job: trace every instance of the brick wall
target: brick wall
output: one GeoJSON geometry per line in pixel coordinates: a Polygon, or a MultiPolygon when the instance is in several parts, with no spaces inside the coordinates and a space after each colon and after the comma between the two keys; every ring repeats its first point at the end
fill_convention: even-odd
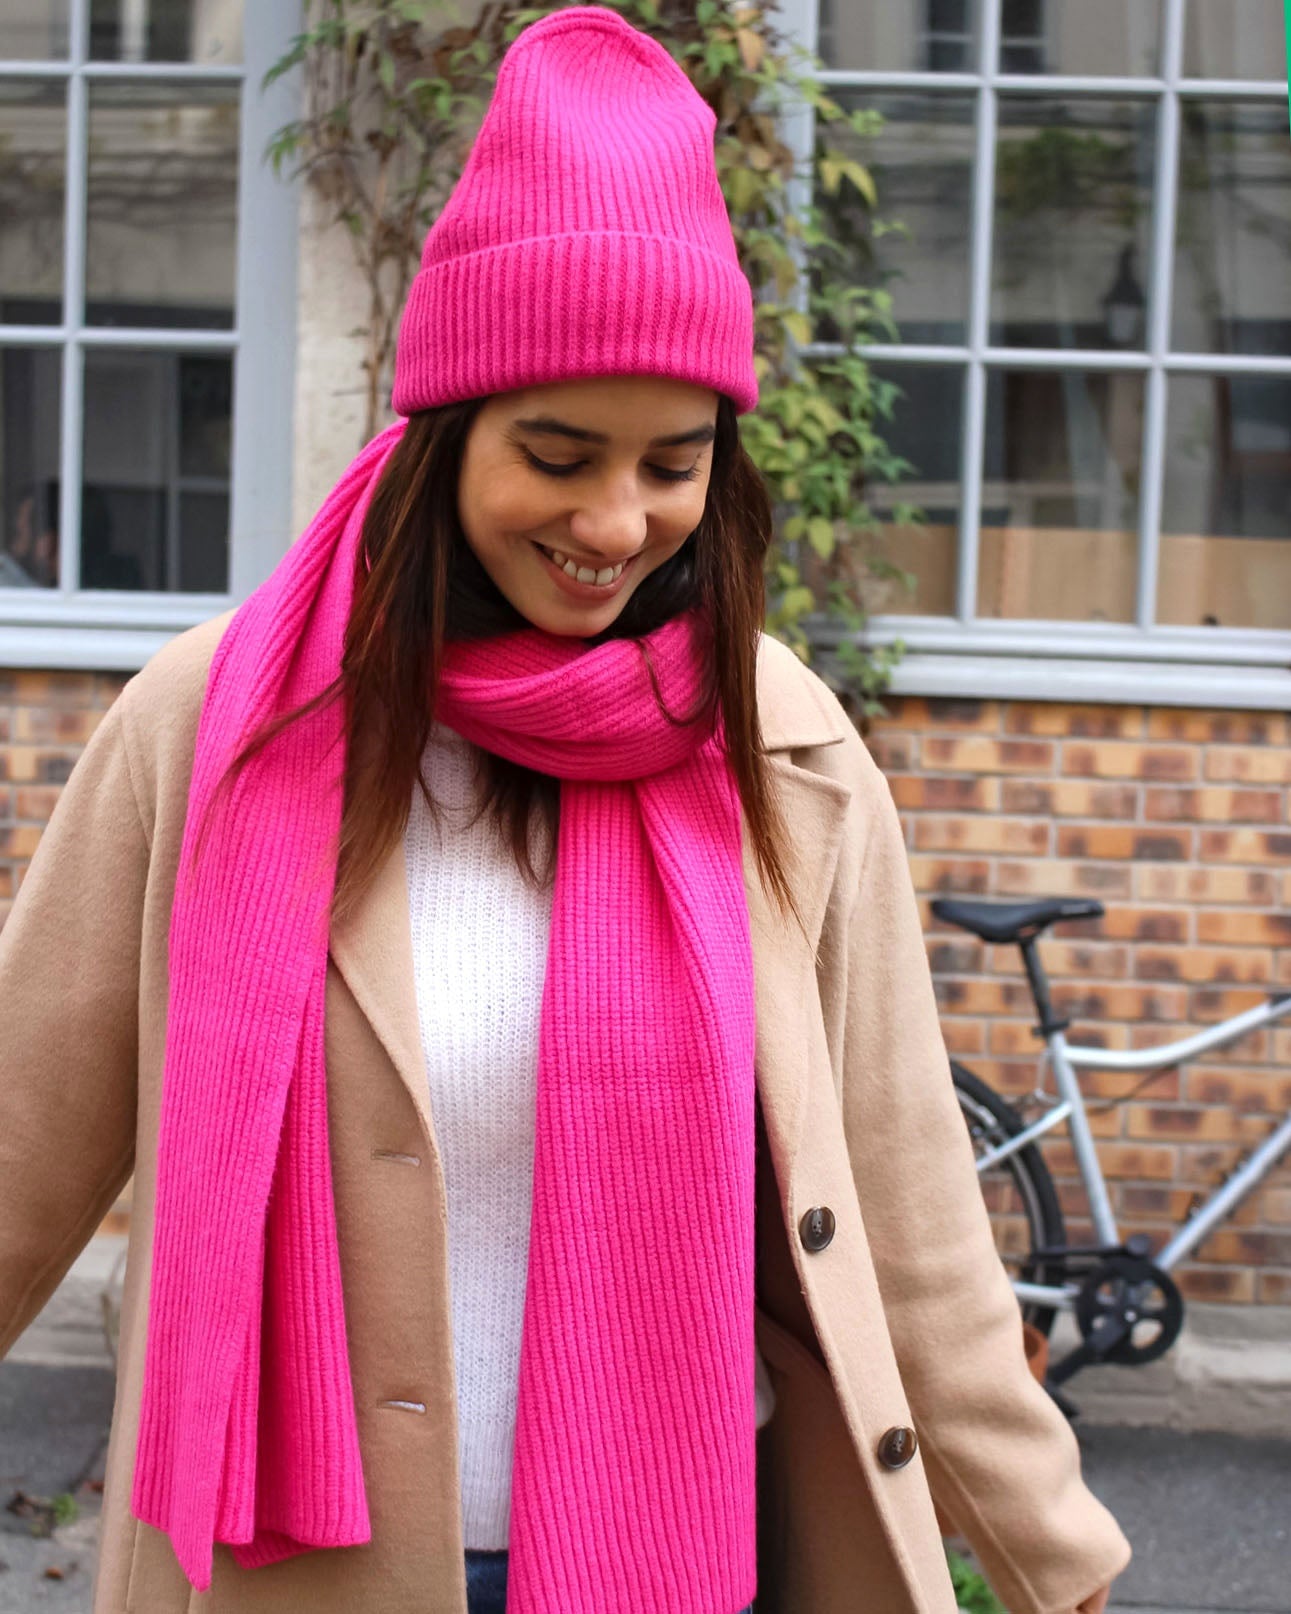
{"type": "MultiPolygon", "coordinates": [[[[1016,949],[991,946],[935,922],[927,906],[936,893],[1013,898],[1071,894],[1097,897],[1109,910],[1101,922],[1055,927],[1042,951],[1058,1009],[1074,1018],[1073,1039],[1128,1049],[1166,1041],[1260,1001],[1271,988],[1291,988],[1291,729],[1283,714],[896,699],[867,736],[902,812],[949,1049],[1003,1092],[1026,1093],[1037,1076],[1033,1013],[1016,949]]],[[[1125,1232],[1147,1231],[1160,1240],[1198,1190],[1204,1191],[1291,1106],[1291,1022],[1157,1077],[1126,1104],[1090,1115],[1116,1214],[1125,1232]]],[[[0,912],[4,914],[70,768],[127,675],[0,671],[0,912]]],[[[1207,1301],[1291,1303],[1291,1160],[1285,1160],[1178,1273],[1186,1295],[1207,1301]]],[[[1059,1132],[1045,1144],[1074,1240],[1091,1236],[1070,1148],[1059,1132]]],[[[1092,1072],[1082,1078],[1094,1101],[1118,1098],[1143,1078],[1092,1072]]],[[[128,1193],[105,1225],[120,1231],[128,1222],[128,1193]]]]}
{"type": "MultiPolygon", "coordinates": [[[[933,918],[931,898],[951,894],[1011,900],[1064,894],[1097,898],[1108,909],[1103,920],[1055,926],[1040,947],[1058,1011],[1072,1018],[1071,1040],[1128,1050],[1166,1042],[1260,1002],[1273,990],[1291,988],[1291,732],[1284,714],[1008,702],[893,700],[867,736],[902,813],[948,1047],[1001,1092],[1026,1094],[1039,1076],[1033,1007],[1017,948],[990,945],[933,918]]],[[[1157,1076],[1131,1100],[1089,1116],[1121,1231],[1150,1233],[1158,1246],[1198,1191],[1205,1193],[1291,1106],[1290,1021],[1157,1076]]],[[[1291,1303],[1291,1158],[1286,1158],[1175,1274],[1187,1297],[1214,1302],[1291,1303]]],[[[1094,1237],[1070,1146],[1060,1129],[1043,1146],[1059,1187],[1073,1243],[1094,1237]]],[[[1087,1071],[1081,1088],[1095,1103],[1122,1097],[1144,1077],[1087,1071]]]]}

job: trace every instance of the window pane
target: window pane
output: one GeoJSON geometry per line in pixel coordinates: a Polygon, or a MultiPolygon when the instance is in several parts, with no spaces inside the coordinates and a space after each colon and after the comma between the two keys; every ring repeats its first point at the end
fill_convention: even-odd
{"type": "Polygon", "coordinates": [[[98,83],[90,87],[87,270],[87,323],[95,325],[232,328],[234,317],[239,120],[237,86],[98,83]]]}
{"type": "Polygon", "coordinates": [[[1139,374],[1013,370],[988,373],[986,439],[978,582],[978,615],[1018,619],[1131,621],[1134,617],[1138,510],[1144,383],[1139,374]]]}
{"type": "Polygon", "coordinates": [[[152,0],[146,5],[134,0],[90,0],[90,57],[95,60],[151,62],[189,62],[205,64],[233,64],[242,62],[243,0],[152,0]]]}
{"type": "MultiPolygon", "coordinates": [[[[843,252],[842,266],[831,271],[858,285],[884,286],[891,292],[903,342],[964,342],[966,335],[974,105],[971,96],[912,93],[881,95],[859,90],[835,90],[835,97],[849,110],[867,107],[880,111],[888,122],[874,140],[862,143],[849,133],[829,132],[829,144],[868,163],[875,178],[881,218],[899,221],[904,231],[873,238],[873,215],[849,184],[833,196],[816,196],[832,240],[843,252]]],[[[826,320],[818,323],[819,340],[836,339],[837,329],[826,320]]]]}
{"type": "Polygon", "coordinates": [[[995,231],[990,339],[995,345],[1091,348],[1142,346],[1151,225],[1155,117],[1153,102],[1046,96],[1001,96],[996,166],[995,231]]]}
{"type": "Polygon", "coordinates": [[[67,0],[20,0],[19,4],[7,3],[0,11],[0,59],[19,60],[49,60],[66,58],[69,52],[68,13],[67,0]]]}
{"type": "Polygon", "coordinates": [[[1169,471],[1164,488],[1157,610],[1158,620],[1166,623],[1287,629],[1291,624],[1291,378],[1272,376],[1173,376],[1169,382],[1166,454],[1169,471]]]}
{"type": "Polygon", "coordinates": [[[898,6],[887,0],[819,0],[817,51],[826,67],[833,69],[913,71],[973,71],[976,65],[977,0],[909,0],[898,6]]]}
{"type": "Polygon", "coordinates": [[[1173,346],[1184,351],[1291,354],[1291,276],[1287,269],[1291,243],[1291,142],[1288,138],[1287,101],[1241,104],[1186,100],[1181,105],[1181,148],[1173,312],[1173,346]]]}
{"type": "Polygon", "coordinates": [[[1278,79],[1286,77],[1286,39],[1282,0],[1189,0],[1186,16],[1184,75],[1190,77],[1241,79],[1278,79]]]}
{"type": "Polygon", "coordinates": [[[1003,0],[1000,69],[1005,72],[1111,76],[1154,75],[1159,69],[1161,0],[1046,0],[1003,0]]]}
{"type": "Polygon", "coordinates": [[[913,594],[898,579],[867,584],[867,609],[872,612],[945,616],[954,614],[960,482],[960,453],[964,372],[959,366],[883,363],[870,366],[876,381],[901,389],[893,401],[891,418],[877,420],[875,428],[892,452],[909,461],[913,468],[894,484],[872,481],[868,499],[882,523],[873,552],[916,577],[913,594]],[[922,507],[924,524],[898,524],[890,518],[898,502],[922,507]]]}
{"type": "Polygon", "coordinates": [[[0,514],[3,518],[4,545],[0,553],[0,587],[54,586],[58,580],[58,528],[61,385],[61,350],[0,347],[0,514]]]}
{"type": "Polygon", "coordinates": [[[167,591],[226,590],[228,586],[229,443],[231,435],[232,362],[230,357],[130,350],[91,350],[86,353],[81,572],[82,587],[167,591]]]}
{"type": "Polygon", "coordinates": [[[65,90],[60,84],[14,79],[0,82],[0,324],[60,324],[62,316],[62,286],[66,152],[65,90]]]}

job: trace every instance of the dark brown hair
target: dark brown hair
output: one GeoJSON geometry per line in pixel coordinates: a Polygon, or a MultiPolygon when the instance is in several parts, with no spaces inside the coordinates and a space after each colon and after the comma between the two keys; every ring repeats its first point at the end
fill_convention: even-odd
{"type": "MultiPolygon", "coordinates": [[[[224,790],[285,725],[337,698],[345,698],[347,755],[333,922],[349,912],[405,829],[417,785],[434,813],[436,804],[421,771],[446,639],[486,637],[530,626],[494,585],[467,542],[457,514],[458,475],[469,430],[485,399],[478,398],[415,413],[386,462],[370,503],[355,561],[354,592],[338,678],[308,704],[272,718],[243,744],[220,785],[224,790]]],[[[644,580],[600,639],[643,636],[683,610],[698,606],[711,628],[700,709],[720,709],[730,762],[758,870],[782,907],[796,912],[782,858],[783,829],[768,783],[757,714],[754,670],[764,613],[763,560],[772,535],[772,511],[765,484],[740,442],[736,409],[725,395],[719,397],[709,488],[701,522],[673,557],[644,580]]],[[[476,755],[482,812],[494,813],[522,870],[536,882],[549,877],[530,858],[530,814],[543,813],[555,845],[559,782],[485,751],[476,755]]]]}

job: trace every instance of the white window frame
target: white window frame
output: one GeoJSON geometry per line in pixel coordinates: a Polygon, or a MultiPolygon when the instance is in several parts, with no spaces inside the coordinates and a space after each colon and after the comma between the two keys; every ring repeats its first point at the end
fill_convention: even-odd
{"type": "MultiPolygon", "coordinates": [[[[967,339],[963,345],[876,344],[860,350],[894,371],[899,363],[956,365],[964,372],[955,616],[943,618],[894,614],[873,617],[861,639],[869,645],[902,641],[907,650],[894,672],[892,693],[909,694],[1291,709],[1291,631],[1161,625],[1155,622],[1168,375],[1201,374],[1291,376],[1291,356],[1229,356],[1171,351],[1170,329],[1181,102],[1196,97],[1288,103],[1287,82],[1184,78],[1185,0],[1162,0],[1160,76],[1009,75],[998,72],[1002,0],[978,0],[977,69],[971,73],[821,69],[817,78],[826,87],[970,92],[976,101],[967,339]],[[1153,199],[1150,319],[1144,352],[1019,349],[993,346],[989,340],[997,103],[1001,94],[1149,96],[1156,100],[1157,173],[1153,199]],[[984,618],[975,613],[988,369],[1124,371],[1144,375],[1145,405],[1135,621],[1125,624],[984,618]]],[[[785,32],[816,54],[815,0],[782,0],[785,32]]],[[[807,105],[785,120],[785,136],[802,166],[808,162],[814,137],[814,115],[807,105]]],[[[818,343],[805,350],[809,356],[838,352],[837,345],[818,343]]]]}
{"type": "Polygon", "coordinates": [[[88,56],[90,0],[69,0],[69,55],[56,61],[0,61],[0,77],[67,81],[63,321],[58,325],[0,325],[0,346],[61,349],[59,577],[75,576],[80,523],[84,356],[87,349],[117,348],[230,354],[234,365],[230,503],[230,587],[226,593],[187,594],[113,590],[0,588],[0,666],[136,671],[177,632],[219,614],[246,597],[270,572],[291,542],[299,183],[277,178],[263,156],[270,136],[297,113],[299,76],[290,74],[261,92],[262,76],[301,29],[300,0],[246,0],[241,65],[91,61],[88,56]],[[90,84],[110,81],[241,85],[237,220],[236,323],[231,330],[133,329],[87,326],[84,321],[88,109],[90,84]]]}

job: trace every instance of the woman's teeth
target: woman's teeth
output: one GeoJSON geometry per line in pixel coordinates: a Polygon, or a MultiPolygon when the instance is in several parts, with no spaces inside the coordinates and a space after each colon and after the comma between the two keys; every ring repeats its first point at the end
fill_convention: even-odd
{"type": "Polygon", "coordinates": [[[539,546],[569,577],[585,584],[595,584],[603,586],[617,579],[623,571],[624,563],[596,570],[585,566],[579,566],[560,551],[543,546],[539,546]]]}

